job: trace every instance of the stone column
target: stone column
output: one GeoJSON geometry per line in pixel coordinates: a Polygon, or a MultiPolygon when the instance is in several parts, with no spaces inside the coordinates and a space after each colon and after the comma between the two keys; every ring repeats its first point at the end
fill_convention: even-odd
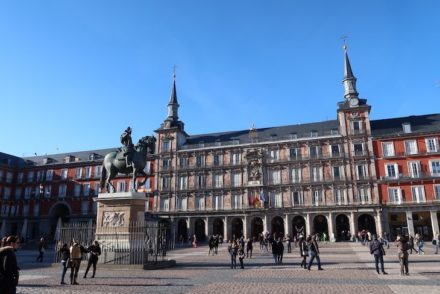
{"type": "Polygon", "coordinates": [[[285,231],[285,236],[290,235],[288,236],[292,237],[290,226],[290,216],[289,214],[285,214],[285,225],[284,223],[285,231]]]}
{"type": "Polygon", "coordinates": [[[308,213],[307,212],[305,220],[306,224],[306,234],[305,238],[306,237],[312,234],[311,221],[311,215],[308,213]]]}
{"type": "Polygon", "coordinates": [[[245,215],[243,218],[243,234],[244,238],[250,237],[248,235],[248,216],[245,215]]]}
{"type": "Polygon", "coordinates": [[[331,243],[335,241],[334,226],[333,214],[334,213],[330,212],[328,214],[328,231],[329,235],[328,237],[331,243]]]}
{"type": "Polygon", "coordinates": [[[413,220],[412,211],[406,211],[406,217],[408,230],[408,234],[411,236],[414,236],[415,232],[414,229],[413,220]]]}
{"type": "Polygon", "coordinates": [[[224,234],[223,238],[226,242],[226,240],[229,241],[230,237],[229,239],[228,232],[228,219],[226,215],[224,218],[224,234]]]}
{"type": "Polygon", "coordinates": [[[207,217],[205,217],[205,230],[207,237],[208,240],[210,235],[211,237],[212,233],[212,230],[210,229],[209,222],[209,218],[207,217]]]}
{"type": "Polygon", "coordinates": [[[430,211],[430,216],[431,218],[432,230],[435,238],[435,236],[437,235],[434,235],[439,233],[439,227],[437,215],[437,211],[430,211]]]}
{"type": "Polygon", "coordinates": [[[376,227],[378,236],[383,236],[383,232],[382,219],[382,215],[380,210],[381,209],[377,210],[376,219],[376,227]]]}
{"type": "Polygon", "coordinates": [[[267,223],[267,215],[265,215],[263,221],[263,231],[264,233],[268,231],[267,226],[268,228],[267,223]]]}
{"type": "Polygon", "coordinates": [[[350,214],[350,231],[352,236],[357,237],[357,232],[355,224],[355,214],[356,213],[352,212],[350,214]]]}

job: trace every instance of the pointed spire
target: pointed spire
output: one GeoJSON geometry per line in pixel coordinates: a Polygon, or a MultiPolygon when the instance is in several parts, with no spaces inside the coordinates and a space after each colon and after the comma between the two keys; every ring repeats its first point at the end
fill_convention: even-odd
{"type": "Polygon", "coordinates": [[[351,65],[349,59],[347,51],[347,46],[345,43],[343,47],[344,49],[345,60],[344,65],[344,77],[343,81],[344,87],[344,96],[347,100],[353,98],[358,98],[359,93],[357,92],[356,87],[356,82],[357,80],[352,71],[351,65]]]}
{"type": "Polygon", "coordinates": [[[173,78],[173,84],[172,91],[170,97],[169,104],[178,104],[177,100],[176,83],[176,76],[175,69],[174,67],[173,78]]]}
{"type": "Polygon", "coordinates": [[[173,121],[177,121],[178,119],[178,111],[179,105],[177,100],[176,81],[176,75],[175,68],[174,66],[173,77],[173,84],[171,93],[168,105],[168,115],[166,120],[173,121]]]}

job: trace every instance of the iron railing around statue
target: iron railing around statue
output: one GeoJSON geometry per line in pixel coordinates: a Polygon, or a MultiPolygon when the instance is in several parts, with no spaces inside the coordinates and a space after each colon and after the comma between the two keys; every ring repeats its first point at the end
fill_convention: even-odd
{"type": "MultiPolygon", "coordinates": [[[[166,260],[166,256],[167,250],[174,247],[169,237],[170,233],[170,229],[166,224],[155,221],[146,221],[144,222],[133,222],[124,226],[114,227],[100,227],[97,232],[95,224],[73,223],[67,223],[61,226],[58,230],[57,242],[55,248],[56,252],[55,257],[55,262],[60,262],[61,256],[59,250],[65,242],[70,247],[73,239],[87,249],[96,239],[99,243],[101,248],[101,254],[99,258],[99,263],[110,264],[144,264],[160,262],[166,260]]],[[[88,254],[83,254],[83,260],[88,259],[88,254]]]]}

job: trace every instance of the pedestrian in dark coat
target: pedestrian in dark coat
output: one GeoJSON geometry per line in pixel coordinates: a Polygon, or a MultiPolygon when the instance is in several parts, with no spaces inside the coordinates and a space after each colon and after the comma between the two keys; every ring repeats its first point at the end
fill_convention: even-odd
{"type": "Polygon", "coordinates": [[[45,245],[44,238],[41,238],[39,242],[38,243],[38,249],[39,255],[38,255],[36,260],[38,263],[38,261],[42,263],[43,261],[45,249],[45,245]]]}
{"type": "Polygon", "coordinates": [[[98,259],[101,254],[101,249],[98,241],[95,241],[94,244],[88,247],[87,250],[89,253],[89,258],[87,267],[83,278],[87,278],[87,274],[91,266],[93,266],[93,272],[91,278],[94,278],[95,276],[96,271],[96,267],[98,260],[98,259]]]}
{"type": "Polygon", "coordinates": [[[308,246],[304,236],[301,235],[299,239],[300,256],[302,257],[302,261],[300,266],[304,268],[305,269],[307,269],[307,260],[306,260],[309,255],[308,250],[308,246]]]}
{"type": "Polygon", "coordinates": [[[17,261],[15,252],[20,244],[18,236],[9,236],[6,240],[4,246],[0,248],[0,289],[2,294],[15,294],[19,279],[19,268],[17,264],[17,261]]]}
{"type": "Polygon", "coordinates": [[[307,269],[310,270],[312,264],[315,258],[316,258],[318,265],[318,270],[323,270],[323,268],[321,266],[320,258],[319,253],[319,249],[318,245],[316,241],[316,236],[308,236],[307,238],[307,242],[309,251],[309,255],[310,257],[307,269]]]}
{"type": "Polygon", "coordinates": [[[66,272],[67,272],[67,268],[70,267],[68,263],[69,263],[70,255],[70,251],[68,246],[65,242],[59,251],[61,255],[61,280],[60,284],[64,285],[65,284],[66,284],[64,280],[66,272]]]}
{"type": "Polygon", "coordinates": [[[375,261],[375,265],[377,273],[378,274],[380,274],[379,269],[379,262],[381,266],[381,270],[382,274],[387,275],[387,274],[384,269],[384,265],[383,256],[385,255],[385,251],[383,247],[383,245],[378,239],[376,235],[373,235],[373,240],[370,244],[370,252],[374,257],[375,261]]]}

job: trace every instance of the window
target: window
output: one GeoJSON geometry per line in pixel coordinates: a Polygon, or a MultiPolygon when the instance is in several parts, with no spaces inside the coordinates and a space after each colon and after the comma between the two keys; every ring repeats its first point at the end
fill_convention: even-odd
{"type": "Polygon", "coordinates": [[[317,206],[322,205],[323,203],[323,191],[321,190],[313,190],[312,193],[312,205],[317,206]]]}
{"type": "Polygon", "coordinates": [[[424,186],[413,186],[411,187],[412,195],[412,200],[417,203],[422,203],[426,201],[425,198],[424,190],[424,186]]]}
{"type": "Polygon", "coordinates": [[[232,185],[233,187],[237,187],[241,185],[241,173],[239,172],[233,172],[232,175],[231,180],[232,178],[232,185]]]}
{"type": "Polygon", "coordinates": [[[90,178],[91,176],[91,167],[89,166],[87,167],[85,167],[85,178],[90,178]]]}
{"type": "Polygon", "coordinates": [[[269,173],[269,180],[270,184],[274,185],[282,183],[281,182],[281,171],[277,169],[278,170],[270,170],[269,173]]]}
{"type": "Polygon", "coordinates": [[[432,175],[433,176],[440,176],[440,161],[430,161],[430,167],[432,175]]]}
{"type": "Polygon", "coordinates": [[[299,183],[301,180],[301,168],[299,167],[295,167],[291,169],[291,179],[292,183],[299,183]]]}
{"type": "Polygon", "coordinates": [[[198,174],[196,180],[196,182],[197,188],[202,189],[200,188],[205,188],[205,176],[202,174],[198,174]]]}
{"type": "Polygon", "coordinates": [[[39,214],[39,205],[40,204],[36,203],[33,208],[33,216],[38,216],[39,214]]]}
{"type": "Polygon", "coordinates": [[[214,198],[213,201],[213,209],[216,210],[222,210],[223,208],[223,196],[221,195],[214,195],[213,198],[214,198]]]}
{"type": "Polygon", "coordinates": [[[335,204],[340,205],[348,204],[347,203],[345,195],[345,190],[341,189],[334,189],[334,200],[335,204]]]}
{"type": "Polygon", "coordinates": [[[3,180],[4,172],[3,170],[0,170],[0,182],[4,181],[3,180]]]}
{"type": "Polygon", "coordinates": [[[160,203],[160,211],[169,211],[169,198],[162,198],[161,196],[160,203]]]}
{"type": "Polygon", "coordinates": [[[361,125],[361,121],[352,121],[352,130],[354,134],[356,134],[360,133],[362,129],[361,125]]]}
{"type": "Polygon", "coordinates": [[[27,181],[28,183],[33,182],[34,178],[34,173],[33,171],[29,171],[27,175],[27,181]]]}
{"type": "Polygon", "coordinates": [[[90,183],[85,183],[83,186],[83,195],[86,196],[90,196],[90,183]]]}
{"type": "Polygon", "coordinates": [[[214,166],[218,166],[221,165],[222,157],[221,155],[216,154],[215,156],[214,154],[213,161],[214,166]]]}
{"type": "Polygon", "coordinates": [[[52,181],[54,172],[53,170],[47,170],[46,173],[46,180],[48,181],[52,181]]]}
{"type": "Polygon", "coordinates": [[[7,172],[6,175],[6,183],[12,183],[13,179],[13,173],[11,172],[7,172]]]}
{"type": "Polygon", "coordinates": [[[440,200],[440,185],[434,185],[435,200],[440,200]]]}
{"type": "Polygon", "coordinates": [[[339,166],[333,166],[333,179],[336,180],[341,180],[342,178],[341,171],[341,167],[339,166]]]}
{"type": "Polygon", "coordinates": [[[438,142],[437,138],[427,138],[425,141],[426,145],[426,149],[428,153],[434,152],[438,152],[438,142]]]}
{"type": "Polygon", "coordinates": [[[204,165],[204,156],[202,155],[197,155],[196,158],[196,166],[198,166],[199,167],[204,165]]]}
{"type": "Polygon", "coordinates": [[[416,140],[406,140],[405,143],[405,150],[406,154],[410,155],[418,153],[417,144],[416,140]]]}
{"type": "Polygon", "coordinates": [[[388,194],[389,202],[392,203],[397,204],[401,204],[402,199],[401,198],[401,192],[400,188],[389,188],[388,190],[388,194]]]}
{"type": "Polygon", "coordinates": [[[3,191],[3,199],[7,200],[8,199],[10,198],[11,192],[11,188],[7,187],[5,187],[3,191]]]}
{"type": "MultiPolygon", "coordinates": [[[[99,195],[97,194],[101,192],[100,184],[99,183],[95,183],[93,192],[93,195],[99,195]]],[[[145,184],[145,188],[148,183],[149,185],[149,180],[148,178],[145,184]]]]}
{"type": "Polygon", "coordinates": [[[61,180],[66,180],[68,176],[68,169],[62,169],[61,172],[61,180]]]}
{"type": "Polygon", "coordinates": [[[269,192],[269,196],[270,206],[273,207],[278,208],[282,207],[282,196],[281,192],[269,192]]]}
{"type": "Polygon", "coordinates": [[[66,184],[61,184],[59,187],[59,193],[58,193],[60,198],[64,198],[66,196],[67,186],[66,184]]]}
{"type": "Polygon", "coordinates": [[[234,209],[241,209],[242,207],[242,198],[240,194],[232,194],[231,197],[231,208],[234,209]]]}
{"type": "Polygon", "coordinates": [[[81,206],[81,214],[84,215],[88,214],[89,206],[89,202],[87,201],[82,201],[81,206]]]}
{"type": "Polygon", "coordinates": [[[356,143],[354,144],[353,145],[354,155],[356,156],[360,156],[364,155],[364,151],[363,144],[361,143],[356,143]]]}
{"type": "Polygon", "coordinates": [[[94,177],[97,178],[101,177],[102,171],[102,166],[95,166],[94,169],[94,177]]]}
{"type": "Polygon", "coordinates": [[[163,170],[168,170],[170,168],[171,164],[171,159],[169,158],[164,159],[162,160],[162,164],[163,170]]]}
{"type": "Polygon", "coordinates": [[[30,199],[32,193],[32,189],[31,187],[27,187],[25,188],[24,199],[30,199]]]}
{"type": "Polygon", "coordinates": [[[392,163],[390,164],[385,164],[386,174],[387,177],[390,178],[394,178],[394,179],[398,178],[399,174],[398,165],[396,163],[392,163]]]}
{"type": "Polygon", "coordinates": [[[168,141],[163,141],[162,146],[163,150],[161,151],[165,152],[168,152],[170,149],[170,142],[168,141]]]}
{"type": "Polygon", "coordinates": [[[319,146],[310,146],[309,149],[310,158],[317,158],[319,154],[319,146]]]}
{"type": "Polygon", "coordinates": [[[44,192],[45,198],[50,198],[51,196],[52,190],[52,186],[48,185],[49,186],[45,186],[45,190],[44,192]]]}
{"type": "Polygon", "coordinates": [[[240,153],[235,152],[233,153],[232,154],[232,158],[231,156],[232,164],[235,165],[240,164],[240,153]]]}
{"type": "Polygon", "coordinates": [[[322,181],[323,178],[322,173],[322,168],[320,167],[314,166],[316,167],[310,167],[310,171],[311,179],[312,182],[318,182],[322,181]]]}
{"type": "Polygon", "coordinates": [[[196,210],[204,210],[205,208],[205,200],[204,196],[199,196],[201,195],[197,196],[196,197],[196,201],[195,206],[196,210]]]}
{"type": "Polygon", "coordinates": [[[268,153],[269,160],[273,162],[273,161],[277,161],[279,158],[279,150],[277,149],[272,149],[270,150],[269,151],[269,155],[268,153]]]}
{"type": "Polygon", "coordinates": [[[23,207],[23,216],[28,216],[29,214],[29,204],[24,204],[23,207]]]}
{"type": "Polygon", "coordinates": [[[76,178],[78,179],[82,177],[82,168],[76,168],[75,177],[76,178]]]}
{"type": "Polygon", "coordinates": [[[181,190],[185,190],[189,187],[187,187],[188,177],[186,176],[180,176],[179,179],[179,189],[181,190]]]}
{"type": "Polygon", "coordinates": [[[357,179],[358,180],[368,179],[368,168],[366,164],[361,164],[363,165],[356,165],[357,179]]]}
{"type": "Polygon", "coordinates": [[[37,180],[38,182],[42,182],[44,178],[44,171],[40,170],[41,171],[37,171],[37,180]]]}
{"type": "Polygon", "coordinates": [[[394,146],[393,142],[384,142],[382,143],[383,155],[384,157],[388,157],[395,156],[394,146]]]}
{"type": "Polygon", "coordinates": [[[21,187],[17,187],[15,190],[15,199],[21,199],[22,193],[22,189],[21,187]]]}
{"type": "Polygon", "coordinates": [[[117,183],[117,192],[125,192],[126,190],[126,182],[124,181],[120,181],[118,182],[117,183]]]}
{"type": "Polygon", "coordinates": [[[182,167],[187,167],[188,165],[188,158],[186,157],[180,157],[179,160],[179,166],[182,167]]]}
{"type": "Polygon", "coordinates": [[[318,131],[312,130],[310,134],[311,137],[318,137],[318,131]]]}
{"type": "Polygon", "coordinates": [[[170,185],[171,180],[170,177],[163,177],[162,180],[162,189],[167,190],[169,190],[171,186],[170,185]]]}
{"type": "Polygon", "coordinates": [[[187,197],[179,197],[181,196],[177,197],[177,209],[182,211],[186,211],[187,209],[187,197]]]}
{"type": "Polygon", "coordinates": [[[371,203],[371,198],[370,191],[368,187],[359,187],[358,190],[359,202],[360,200],[361,204],[367,204],[371,203]]]}
{"type": "Polygon", "coordinates": [[[221,188],[223,185],[223,178],[221,174],[214,174],[213,176],[214,180],[213,178],[214,187],[217,188],[221,188]]]}
{"type": "Polygon", "coordinates": [[[74,186],[74,196],[79,197],[81,192],[81,185],[76,183],[74,186]]]}
{"type": "Polygon", "coordinates": [[[333,157],[337,157],[340,156],[340,150],[339,145],[331,145],[331,154],[333,157]]]}
{"type": "Polygon", "coordinates": [[[418,161],[411,161],[413,162],[408,162],[408,164],[409,176],[413,178],[417,178],[421,177],[421,173],[420,162],[418,161]]]}
{"type": "Polygon", "coordinates": [[[293,191],[292,194],[292,206],[300,206],[304,205],[304,201],[303,194],[299,191],[293,191]]]}
{"type": "Polygon", "coordinates": [[[411,128],[411,124],[409,123],[403,123],[402,126],[404,133],[410,133],[412,132],[411,128]]]}
{"type": "Polygon", "coordinates": [[[17,183],[19,184],[23,182],[23,178],[24,174],[25,173],[21,172],[19,174],[18,172],[17,179],[17,183]]]}
{"type": "Polygon", "coordinates": [[[292,160],[299,159],[300,157],[300,149],[298,148],[290,148],[289,151],[289,156],[290,160],[292,160]]]}

